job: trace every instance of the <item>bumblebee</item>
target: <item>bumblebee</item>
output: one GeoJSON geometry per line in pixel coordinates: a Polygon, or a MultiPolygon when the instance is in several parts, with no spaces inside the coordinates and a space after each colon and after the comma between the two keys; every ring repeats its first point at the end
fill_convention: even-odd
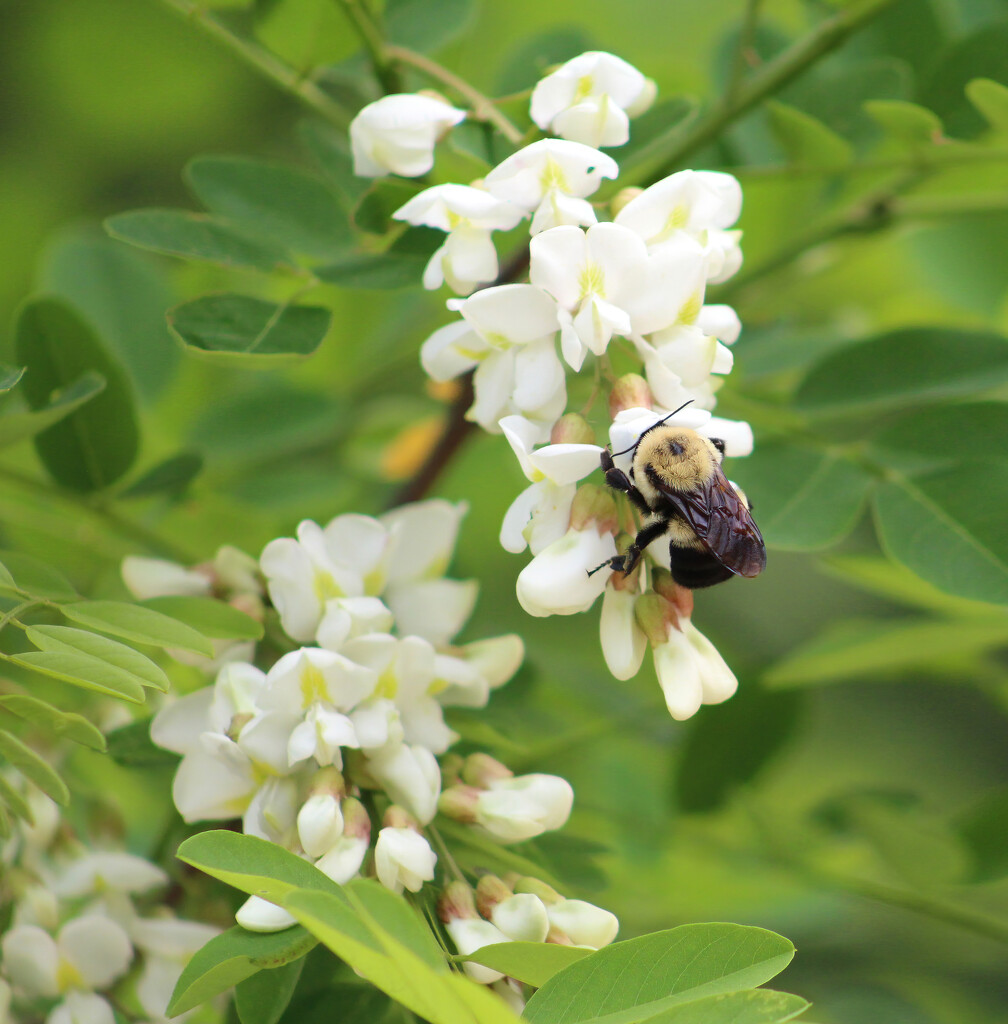
{"type": "Polygon", "coordinates": [[[676,583],[691,590],[718,584],[735,575],[754,578],[766,565],[764,540],[751,516],[746,496],[726,478],[721,468],[725,445],[721,439],[709,439],[689,428],[669,425],[667,421],[678,409],[641,433],[635,445],[616,455],[634,452],[629,475],[616,467],[609,447],[602,452],[601,463],[608,486],[625,493],[644,518],[642,527],[625,553],[611,558],[588,574],[607,567],[623,573],[632,571],[645,549],[662,535],[668,535],[671,573],[676,583]]]}

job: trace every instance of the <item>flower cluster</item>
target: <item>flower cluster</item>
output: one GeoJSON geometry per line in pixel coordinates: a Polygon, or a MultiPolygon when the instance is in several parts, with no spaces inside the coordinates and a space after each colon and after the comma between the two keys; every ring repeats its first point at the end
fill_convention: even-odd
{"type": "MultiPolygon", "coordinates": [[[[588,575],[627,546],[638,530],[626,499],[582,480],[600,468],[601,436],[618,452],[631,447],[643,431],[663,418],[724,442],[726,456],[749,455],[753,437],[747,424],[712,417],[717,390],[733,365],[732,346],[742,325],[731,307],[705,303],[706,285],[724,281],[740,268],[741,188],[730,174],[685,169],[643,188],[623,188],[605,206],[588,200],[605,182],[618,179],[617,161],[597,148],[623,145],[629,139],[629,119],[650,105],[656,90],[640,72],[612,54],[593,52],[579,55],[543,78],[532,92],[530,118],[541,130],[555,134],[520,148],[476,182],[437,184],[420,192],[392,215],[397,219],[446,231],[447,238],[423,274],[425,288],[448,284],[456,294],[446,306],[460,317],[435,331],[421,346],[421,364],[436,382],[472,372],[475,398],[467,417],[490,433],[504,433],[529,484],[505,515],[500,537],[505,550],[533,555],[517,581],[518,600],[532,616],[585,612],[604,593],[600,639],[609,669],[621,680],[637,674],[649,642],[670,713],[680,719],[731,695],[736,681],[716,651],[691,623],[692,596],[668,581],[668,540],[653,543],[642,566],[627,577],[608,568],[588,575]],[[509,230],[529,220],[528,281],[502,280],[492,232],[509,230]],[[595,389],[582,413],[567,412],[569,376],[589,370],[594,375],[595,389]],[[635,371],[616,378],[611,361],[616,351],[635,371]],[[595,400],[608,391],[608,409],[597,410],[595,400]]],[[[350,134],[355,141],[375,120],[374,107],[406,114],[405,97],[387,97],[363,111],[350,134]]],[[[519,252],[509,265],[525,266],[519,252]]]]}
{"type": "MultiPolygon", "coordinates": [[[[121,1009],[128,1005],[132,1019],[165,1023],[167,1006],[177,979],[188,958],[218,932],[212,926],[176,918],[166,906],[151,903],[150,894],[165,887],[169,879],[158,866],[115,847],[100,851],[87,849],[69,835],[55,804],[31,785],[22,793],[33,823],[21,823],[0,853],[4,874],[3,898],[12,908],[10,924],[0,941],[3,977],[0,981],[0,1019],[5,1021],[45,1016],[46,1024],[113,1024],[116,1018],[110,999],[121,1009]],[[138,911],[136,901],[143,901],[145,913],[138,911]]],[[[18,787],[17,776],[12,776],[8,785],[18,787]]]]}
{"type": "MultiPolygon", "coordinates": [[[[437,863],[429,829],[438,812],[500,843],[518,842],[563,826],[570,815],[574,793],[563,778],[540,774],[517,776],[485,753],[460,757],[448,751],[458,738],[445,719],[446,707],[484,707],[492,690],[509,680],[524,656],[520,639],[512,634],[458,645],[453,640],[470,614],[476,597],[475,583],[444,578],[465,506],[433,500],[404,506],[379,518],[351,514],[338,516],[324,527],[305,520],[294,538],[280,538],[267,544],[258,562],[265,593],[254,574],[243,579],[253,589],[228,593],[235,604],[270,603],[285,636],[271,636],[271,644],[292,647],[269,664],[249,658],[224,662],[213,684],[167,705],[153,720],[153,741],[183,756],[172,787],[175,804],[187,822],[241,817],[243,831],[293,850],[342,885],[365,871],[393,891],[416,891],[435,878],[437,863]]],[[[252,896],[235,915],[250,930],[277,931],[294,923],[284,909],[252,896]]],[[[167,588],[187,578],[185,570],[147,564],[149,588],[157,589],[156,568],[167,588]]],[[[136,587],[137,563],[128,562],[124,571],[136,587]]]]}

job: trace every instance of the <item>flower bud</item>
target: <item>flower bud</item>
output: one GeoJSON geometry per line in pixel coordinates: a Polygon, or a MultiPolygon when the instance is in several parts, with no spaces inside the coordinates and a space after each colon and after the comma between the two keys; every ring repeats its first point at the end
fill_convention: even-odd
{"type": "Polygon", "coordinates": [[[617,379],[610,393],[609,400],[609,408],[610,418],[614,420],[620,412],[631,409],[651,409],[653,405],[653,396],[647,381],[640,375],[633,373],[628,373],[617,379]]]}
{"type": "Polygon", "coordinates": [[[573,899],[565,899],[551,905],[547,908],[550,924],[562,930],[575,945],[588,946],[597,949],[612,942],[616,936],[620,923],[614,914],[585,901],[573,899]]]}
{"type": "Polygon", "coordinates": [[[439,812],[454,820],[466,823],[471,823],[475,821],[481,791],[476,787],[464,785],[456,785],[444,790],[439,797],[438,806],[439,812]]]}
{"type": "Polygon", "coordinates": [[[299,840],[305,853],[312,857],[321,857],[333,847],[343,834],[344,822],[339,800],[330,793],[321,792],[310,796],[300,809],[297,816],[297,828],[299,840]]]}
{"type": "Polygon", "coordinates": [[[611,215],[614,219],[626,205],[642,193],[645,189],[635,186],[630,186],[622,189],[617,192],[610,201],[610,209],[611,215]]]}
{"type": "Polygon", "coordinates": [[[465,783],[485,790],[494,780],[512,778],[515,774],[503,764],[486,753],[474,753],[465,760],[462,770],[462,778],[465,783]]]}
{"type": "Polygon", "coordinates": [[[410,828],[416,830],[418,829],[418,824],[415,818],[404,809],[398,805],[392,804],[387,808],[382,817],[382,821],[383,827],[396,828],[410,828]]]}
{"type": "Polygon", "coordinates": [[[253,895],[248,898],[235,914],[235,920],[243,928],[249,931],[264,933],[270,933],[286,929],[297,923],[295,918],[282,908],[259,897],[253,895]]]}
{"type": "Polygon", "coordinates": [[[349,797],[342,800],[341,810],[344,821],[343,835],[353,838],[361,838],[369,842],[371,834],[371,822],[367,810],[359,800],[353,797],[349,797]]]}
{"type": "MultiPolygon", "coordinates": [[[[635,593],[622,588],[617,581],[604,592],[600,622],[600,639],[603,653],[607,666],[615,678],[622,680],[630,679],[639,672],[647,647],[647,637],[635,618],[635,606],[639,596],[635,593]]],[[[622,580],[622,574],[613,573],[612,581],[622,580]]]]}
{"type": "Polygon", "coordinates": [[[501,842],[518,842],[561,827],[566,823],[571,811],[573,800],[573,790],[567,781],[557,776],[542,774],[532,774],[490,782],[490,788],[479,793],[475,822],[501,842]]]}
{"type": "Polygon", "coordinates": [[[556,926],[551,924],[545,941],[551,944],[563,945],[570,946],[574,945],[572,940],[563,930],[556,926]]]}
{"type": "Polygon", "coordinates": [[[476,906],[480,915],[491,920],[492,912],[496,906],[513,895],[511,889],[497,876],[490,874],[481,877],[477,885],[476,894],[476,906]]]}
{"type": "Polygon", "coordinates": [[[375,867],[378,878],[382,885],[394,892],[400,893],[405,888],[412,892],[417,892],[422,888],[423,882],[433,880],[437,858],[426,839],[411,827],[385,827],[380,830],[375,849],[375,867]]]}
{"type": "Polygon", "coordinates": [[[472,890],[465,881],[456,880],[449,883],[445,886],[438,900],[437,907],[439,918],[445,924],[458,919],[476,919],[477,913],[472,890]]]}
{"type": "Polygon", "coordinates": [[[553,427],[550,436],[550,444],[560,444],[564,443],[579,444],[595,444],[594,431],[584,417],[577,413],[568,413],[561,417],[553,427]]]}
{"type": "Polygon", "coordinates": [[[519,575],[515,592],[524,611],[536,616],[559,614],[567,615],[586,611],[603,592],[609,573],[602,571],[589,576],[589,572],[617,554],[612,533],[592,529],[580,530],[570,528],[564,536],[553,542],[538,553],[519,575]]]}
{"type": "Polygon", "coordinates": [[[560,901],[564,898],[546,883],[532,876],[523,876],[515,879],[512,887],[516,893],[527,893],[537,896],[544,904],[549,905],[560,901]]]}
{"type": "Polygon", "coordinates": [[[652,575],[652,589],[666,600],[672,604],[678,617],[689,619],[692,614],[694,604],[693,591],[676,584],[670,572],[662,568],[656,568],[652,575]]]}
{"type": "Polygon", "coordinates": [[[492,923],[512,941],[544,942],[550,929],[550,921],[546,907],[537,896],[529,894],[515,894],[496,904],[492,909],[490,916],[492,923]]]}
{"type": "Polygon", "coordinates": [[[461,773],[464,762],[464,758],[455,753],[449,753],[442,756],[440,760],[440,764],[443,790],[461,783],[461,773]]]}
{"type": "Polygon", "coordinates": [[[600,533],[615,533],[619,525],[618,509],[613,495],[607,488],[592,484],[583,484],[577,490],[571,507],[570,522],[571,529],[583,531],[593,527],[600,533]]]}
{"type": "Polygon", "coordinates": [[[677,618],[672,604],[657,593],[646,593],[637,598],[634,607],[636,623],[644,633],[652,647],[656,649],[667,642],[669,631],[677,618]]]}

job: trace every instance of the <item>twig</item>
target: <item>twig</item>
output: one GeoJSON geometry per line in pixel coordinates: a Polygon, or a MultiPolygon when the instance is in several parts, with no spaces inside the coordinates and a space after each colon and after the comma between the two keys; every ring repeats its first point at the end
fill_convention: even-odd
{"type": "Polygon", "coordinates": [[[469,83],[432,59],[403,47],[388,44],[384,49],[385,54],[394,60],[411,66],[453,90],[469,102],[477,119],[491,123],[513,144],[520,144],[524,137],[522,132],[499,110],[495,106],[492,100],[469,83]]]}
{"type": "Polygon", "coordinates": [[[224,24],[192,0],[161,0],[168,6],[229,49],[244,62],[338,127],[345,130],[349,125],[350,117],[347,111],[314,83],[280,60],[267,50],[252,41],[236,35],[224,24]]]}
{"type": "Polygon", "coordinates": [[[734,99],[744,76],[745,69],[748,61],[748,55],[751,49],[763,0],[747,0],[746,8],[728,81],[726,85],[722,102],[726,105],[730,104],[734,99]]]}
{"type": "Polygon", "coordinates": [[[397,93],[401,91],[401,84],[381,32],[365,5],[359,0],[337,0],[361,41],[367,52],[376,78],[386,93],[397,93]]]}

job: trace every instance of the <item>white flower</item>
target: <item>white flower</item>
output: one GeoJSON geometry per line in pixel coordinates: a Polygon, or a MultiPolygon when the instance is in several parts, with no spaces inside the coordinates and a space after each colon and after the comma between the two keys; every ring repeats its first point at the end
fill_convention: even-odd
{"type": "Polygon", "coordinates": [[[636,622],[635,613],[636,594],[629,591],[608,586],[604,592],[600,620],[600,637],[603,654],[608,668],[616,679],[625,680],[637,675],[647,649],[647,637],[636,622]]]}
{"type": "Polygon", "coordinates": [[[391,750],[383,749],[376,755],[369,758],[368,767],[375,780],[383,787],[393,802],[404,808],[422,825],[428,824],[435,815],[441,787],[440,769],[434,754],[428,749],[420,745],[409,746],[405,744],[391,750]]]}
{"type": "Polygon", "coordinates": [[[357,664],[341,654],[319,648],[300,648],[281,657],[268,672],[266,686],[258,701],[264,710],[275,709],[301,713],[319,702],[341,711],[349,711],[372,693],[377,682],[377,674],[367,667],[357,664]]]}
{"type": "Polygon", "coordinates": [[[351,718],[320,703],[313,703],[302,719],[289,733],[285,749],[286,764],[294,766],[311,757],[321,766],[334,765],[338,768],[342,767],[342,747],[358,748],[360,743],[351,718]]]}
{"type": "Polygon", "coordinates": [[[296,919],[284,909],[257,896],[252,895],[246,900],[235,914],[235,920],[242,927],[251,932],[270,933],[286,929],[297,923],[296,919]]]}
{"type": "Polygon", "coordinates": [[[503,685],[518,671],[524,656],[524,645],[522,639],[513,633],[453,648],[450,654],[440,652],[435,659],[435,673],[436,699],[444,706],[483,707],[488,702],[490,691],[503,685]]]}
{"type": "Polygon", "coordinates": [[[106,988],[126,972],[133,958],[133,949],[128,935],[121,926],[109,918],[99,914],[86,914],[70,920],[63,926],[55,939],[42,929],[33,925],[18,925],[3,934],[2,945],[4,970],[11,983],[32,996],[55,996],[71,988],[79,988],[91,990],[106,988]]]}
{"type": "Polygon", "coordinates": [[[491,780],[488,788],[479,794],[474,821],[501,842],[519,842],[563,826],[569,817],[573,802],[573,790],[567,781],[557,776],[542,774],[532,774],[523,776],[491,780]]]}
{"type": "MultiPolygon", "coordinates": [[[[509,938],[490,922],[478,917],[467,918],[459,917],[446,921],[445,928],[462,957],[473,953],[485,946],[508,942],[509,938]]],[[[502,973],[480,965],[468,962],[463,965],[464,972],[473,980],[483,984],[489,984],[504,977],[502,973]]]]}
{"type": "Polygon", "coordinates": [[[425,881],[433,880],[437,858],[426,839],[413,829],[406,827],[385,827],[380,830],[375,847],[375,868],[379,881],[387,888],[395,892],[402,892],[404,887],[412,892],[418,892],[425,881]]]}
{"type": "Polygon", "coordinates": [[[556,614],[567,615],[586,611],[603,592],[610,572],[605,570],[589,576],[589,572],[617,554],[613,534],[590,528],[581,531],[571,528],[559,539],[540,551],[519,575],[516,586],[518,600],[525,611],[538,617],[556,614]]]}
{"type": "Polygon", "coordinates": [[[678,721],[688,719],[697,712],[702,704],[716,704],[727,700],[737,689],[737,679],[709,640],[700,633],[686,616],[678,618],[678,627],[669,627],[667,642],[654,648],[655,669],[671,716],[678,721]]]}
{"type": "Polygon", "coordinates": [[[296,834],[296,818],[299,804],[296,784],[293,779],[270,777],[260,786],[246,809],[242,820],[243,832],[288,848],[293,845],[296,834]]]}
{"type": "Polygon", "coordinates": [[[624,60],[604,52],[587,52],[574,58],[540,81],[533,90],[530,109],[532,120],[543,130],[550,130],[563,137],[593,146],[612,146],[625,144],[629,137],[629,117],[643,112],[654,101],[655,85],[624,60]]]}
{"type": "Polygon", "coordinates": [[[176,772],[172,790],[173,801],[184,820],[189,823],[205,820],[218,820],[242,816],[259,786],[256,770],[249,758],[240,751],[236,744],[221,735],[214,754],[205,749],[185,754],[176,772]]]}
{"type": "Polygon", "coordinates": [[[390,172],[409,177],[421,176],[432,168],[434,144],[442,134],[465,118],[466,113],[439,99],[415,94],[391,94],[366,106],[355,116],[350,125],[350,137],[355,174],[364,177],[377,177],[390,172]]]}
{"type": "Polygon", "coordinates": [[[46,1018],[46,1024],[115,1024],[115,1016],[112,1008],[106,999],[91,992],[72,991],[68,992],[65,999],[54,1007],[46,1018]]]}
{"type": "Polygon", "coordinates": [[[730,306],[719,304],[709,304],[702,306],[697,315],[695,323],[704,333],[715,337],[725,344],[731,346],[738,338],[741,331],[741,322],[735,310],[730,306]]]}
{"type": "Polygon", "coordinates": [[[544,942],[549,931],[550,921],[546,907],[537,896],[529,894],[515,894],[494,905],[490,915],[492,923],[509,939],[513,941],[544,942]]]}
{"type": "Polygon", "coordinates": [[[208,574],[197,570],[188,569],[172,561],[138,556],[125,556],[121,566],[122,578],[132,595],[139,600],[162,596],[205,596],[211,591],[211,580],[208,574]]]}
{"type": "Polygon", "coordinates": [[[370,633],[386,633],[393,627],[394,615],[381,600],[372,596],[355,597],[329,599],[325,604],[322,618],[317,629],[317,641],[320,646],[337,652],[345,641],[370,633]]]}
{"type": "Polygon", "coordinates": [[[423,284],[426,289],[436,289],[446,281],[458,294],[467,294],[479,283],[493,280],[498,273],[497,253],[490,236],[493,230],[510,230],[522,220],[524,215],[520,208],[496,198],[485,190],[458,184],[442,184],[426,189],[411,199],[393,214],[393,218],[449,232],[446,241],[432,256],[424,272],[423,284]]]}
{"type": "Polygon", "coordinates": [[[598,150],[580,143],[553,139],[532,143],[506,159],[485,177],[485,186],[494,196],[514,203],[533,215],[531,234],[562,224],[589,225],[598,222],[593,208],[584,198],[595,192],[604,178],[615,178],[619,172],[616,162],[598,150]]]}
{"type": "Polygon", "coordinates": [[[128,893],[139,893],[168,882],[168,876],[162,869],[142,858],[123,851],[89,852],[67,864],[61,865],[54,883],[54,890],[59,896],[69,898],[101,893],[107,890],[128,893]]]}
{"type": "Polygon", "coordinates": [[[346,798],[341,805],[344,826],[342,835],[328,852],[323,855],[315,864],[318,869],[340,885],[345,884],[357,875],[370,846],[371,824],[367,811],[361,803],[354,798],[346,798]]]}
{"type": "Polygon", "coordinates": [[[165,1018],[167,1007],[181,971],[194,953],[219,933],[219,929],[201,923],[166,917],[135,919],[130,929],[131,938],[144,955],[143,968],[136,985],[137,997],[146,1014],[155,1019],[165,1018]]]}
{"type": "Polygon", "coordinates": [[[612,942],[619,930],[619,922],[616,916],[610,912],[582,900],[570,899],[562,899],[547,906],[547,911],[550,923],[565,933],[575,945],[584,946],[598,949],[612,942]]]}
{"type": "Polygon", "coordinates": [[[299,840],[303,849],[308,856],[315,858],[321,857],[329,851],[343,835],[344,823],[339,800],[331,793],[318,793],[309,797],[298,812],[296,821],[299,840]]]}

